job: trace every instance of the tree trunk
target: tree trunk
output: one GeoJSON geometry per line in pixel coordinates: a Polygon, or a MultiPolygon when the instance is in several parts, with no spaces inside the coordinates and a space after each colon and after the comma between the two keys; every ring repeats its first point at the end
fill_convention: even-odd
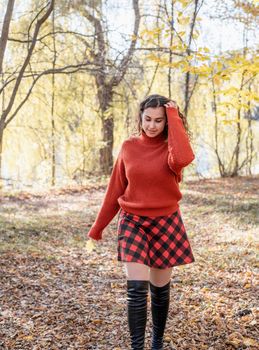
{"type": "MultiPolygon", "coordinates": [[[[189,37],[187,45],[186,54],[188,57],[191,53],[191,46],[193,38],[193,34],[195,26],[198,13],[203,3],[203,0],[195,0],[194,3],[194,9],[192,19],[190,26],[190,30],[189,37]]],[[[185,77],[184,98],[185,103],[184,108],[184,113],[187,118],[189,106],[191,98],[191,97],[195,88],[195,83],[192,89],[193,91],[191,91],[190,87],[191,77],[191,73],[187,70],[185,77]]]]}
{"type": "MultiPolygon", "coordinates": [[[[52,146],[51,148],[52,152],[51,159],[51,185],[55,187],[56,181],[56,136],[55,115],[55,75],[53,72],[52,77],[52,90],[51,111],[51,142],[52,146]]],[[[57,55],[56,50],[55,33],[53,36],[53,49],[54,53],[52,65],[53,71],[55,70],[56,66],[56,59],[57,55]]],[[[55,32],[55,11],[53,8],[52,17],[52,30],[54,34],[55,32]]]]}
{"type": "Polygon", "coordinates": [[[102,135],[102,141],[104,144],[100,149],[99,153],[100,155],[99,159],[100,169],[103,175],[110,175],[113,164],[113,159],[112,155],[114,136],[113,137],[114,127],[114,123],[113,116],[110,112],[110,108],[112,104],[113,95],[112,86],[109,84],[105,84],[105,75],[100,74],[95,77],[96,81],[96,85],[98,86],[98,94],[97,92],[100,107],[101,111],[100,118],[101,116],[102,127],[101,131],[102,135]]]}
{"type": "MultiPolygon", "coordinates": [[[[240,170],[239,163],[240,152],[241,134],[242,130],[241,129],[241,107],[239,107],[237,111],[237,116],[236,135],[236,145],[233,154],[232,158],[234,161],[234,166],[232,171],[231,172],[231,177],[239,176],[238,175],[238,171],[240,170]]],[[[242,73],[242,75],[239,93],[239,101],[241,104],[241,92],[243,91],[243,87],[245,75],[246,71],[244,70],[242,73]]],[[[231,161],[230,165],[231,167],[231,163],[232,163],[231,161]]]]}
{"type": "Polygon", "coordinates": [[[108,118],[110,119],[102,119],[102,139],[105,144],[100,150],[100,161],[101,169],[102,173],[106,175],[110,175],[113,165],[113,160],[112,153],[114,140],[113,136],[114,126],[114,122],[113,118],[108,118]]]}
{"type": "Polygon", "coordinates": [[[235,154],[235,162],[233,171],[231,175],[231,177],[233,177],[238,176],[239,164],[240,149],[241,135],[241,125],[240,120],[241,114],[241,110],[239,107],[238,111],[237,116],[238,121],[237,122],[236,136],[237,140],[235,150],[234,156],[235,154]]]}
{"type": "Polygon", "coordinates": [[[174,25],[173,26],[174,20],[174,3],[172,0],[171,5],[171,23],[170,40],[169,60],[168,78],[168,96],[171,100],[172,96],[172,94],[171,81],[172,69],[171,64],[173,60],[173,57],[171,48],[173,44],[174,30],[173,31],[174,25]]]}
{"type": "MultiPolygon", "coordinates": [[[[10,24],[11,22],[14,4],[15,0],[9,0],[7,6],[5,15],[2,28],[0,42],[0,73],[2,77],[2,82],[4,82],[4,79],[2,74],[3,70],[3,64],[4,56],[8,38],[10,24]]],[[[0,188],[1,190],[3,186],[2,171],[2,164],[3,144],[3,137],[5,125],[5,121],[1,116],[0,119],[0,188]]],[[[2,103],[1,114],[5,113],[4,112],[4,93],[3,91],[2,103]]]]}
{"type": "MultiPolygon", "coordinates": [[[[54,90],[52,93],[52,97],[51,116],[51,185],[54,186],[55,186],[56,182],[56,146],[55,139],[56,133],[55,126],[54,107],[54,100],[55,96],[54,95],[54,90]]],[[[53,87],[54,85],[54,81],[52,83],[53,87]]],[[[52,79],[53,81],[54,79],[54,78],[52,79]]]]}
{"type": "Polygon", "coordinates": [[[247,164],[247,169],[246,171],[249,176],[253,175],[252,174],[252,162],[254,150],[254,147],[253,142],[254,138],[252,128],[252,124],[250,118],[248,121],[248,128],[246,142],[246,152],[248,161],[247,164]]]}
{"type": "Polygon", "coordinates": [[[0,124],[0,191],[3,187],[3,183],[2,172],[2,162],[3,146],[3,139],[4,129],[1,124],[1,121],[0,124]]]}
{"type": "MultiPolygon", "coordinates": [[[[112,104],[114,90],[120,83],[123,79],[127,71],[135,50],[140,22],[139,0],[132,0],[132,4],[135,15],[133,34],[131,38],[130,45],[127,51],[118,64],[116,60],[112,61],[111,59],[112,55],[108,54],[109,44],[108,36],[105,34],[109,32],[109,28],[105,28],[105,15],[102,8],[103,1],[95,2],[90,2],[88,6],[84,0],[79,0],[76,2],[71,2],[70,6],[81,13],[92,25],[94,30],[94,47],[90,51],[91,56],[98,69],[94,76],[97,89],[98,100],[100,108],[100,116],[102,123],[102,141],[104,142],[104,146],[100,150],[100,167],[103,174],[110,175],[113,164],[113,159],[112,155],[113,143],[114,119],[109,109],[112,104]]],[[[85,41],[86,47],[91,48],[89,42],[85,41]]]]}
{"type": "Polygon", "coordinates": [[[6,11],[3,24],[1,36],[0,41],[0,74],[2,73],[3,69],[3,61],[6,47],[8,38],[10,24],[12,16],[14,4],[15,0],[9,0],[8,2],[6,11]]]}
{"type": "Polygon", "coordinates": [[[223,177],[226,175],[225,172],[225,168],[220,157],[219,147],[218,142],[218,131],[219,133],[218,126],[218,119],[217,106],[216,95],[216,91],[214,83],[213,77],[212,77],[213,101],[213,107],[215,123],[214,124],[214,129],[215,145],[215,149],[214,149],[217,159],[219,172],[221,177],[223,177]]]}
{"type": "MultiPolygon", "coordinates": [[[[246,152],[247,166],[246,171],[247,175],[251,176],[252,174],[252,163],[254,152],[254,137],[252,127],[252,123],[251,119],[252,115],[251,110],[251,101],[248,102],[249,107],[248,114],[248,124],[246,142],[246,152]]],[[[249,92],[251,92],[251,87],[252,83],[250,83],[249,86],[249,92]]]]}
{"type": "Polygon", "coordinates": [[[185,89],[184,98],[185,102],[184,109],[184,114],[186,117],[188,113],[189,103],[190,101],[189,96],[189,92],[190,86],[189,88],[190,82],[190,72],[187,72],[185,76],[185,89]]]}

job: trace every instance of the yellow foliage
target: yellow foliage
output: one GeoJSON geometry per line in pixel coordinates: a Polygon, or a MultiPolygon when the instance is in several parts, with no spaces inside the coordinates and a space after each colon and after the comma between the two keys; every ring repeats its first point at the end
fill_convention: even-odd
{"type": "Polygon", "coordinates": [[[161,33],[162,29],[163,28],[157,27],[154,28],[149,30],[150,29],[145,29],[141,31],[140,35],[143,36],[152,37],[152,39],[155,35],[156,37],[161,33]]]}
{"type": "Polygon", "coordinates": [[[216,66],[217,64],[217,69],[220,70],[224,69],[223,68],[223,66],[222,62],[218,61],[217,60],[216,66]]]}
{"type": "Polygon", "coordinates": [[[230,88],[223,90],[219,91],[218,94],[229,95],[235,94],[238,93],[239,89],[235,87],[230,87],[230,88]]]}
{"type": "Polygon", "coordinates": [[[218,116],[227,117],[227,113],[224,111],[218,110],[217,113],[218,116]]]}
{"type": "Polygon", "coordinates": [[[257,74],[259,73],[259,64],[257,63],[253,63],[255,64],[250,64],[244,67],[245,68],[248,70],[249,70],[249,72],[257,74]]]}
{"type": "Polygon", "coordinates": [[[190,17],[178,17],[177,20],[180,25],[185,25],[190,23],[190,17]]]}
{"type": "Polygon", "coordinates": [[[181,37],[182,37],[187,33],[185,31],[181,31],[177,33],[179,34],[178,35],[181,37]]]}
{"type": "Polygon", "coordinates": [[[221,81],[218,75],[216,75],[213,77],[214,83],[214,84],[218,85],[222,82],[221,81]]]}
{"type": "Polygon", "coordinates": [[[202,61],[206,61],[210,59],[211,58],[207,56],[200,53],[196,53],[196,58],[197,58],[202,61]]]}
{"type": "Polygon", "coordinates": [[[178,2],[183,6],[181,7],[186,7],[190,2],[190,0],[178,0],[178,2]]]}
{"type": "Polygon", "coordinates": [[[231,119],[227,120],[229,119],[225,119],[221,121],[223,122],[222,123],[225,125],[233,125],[231,124],[240,122],[240,120],[238,119],[231,119]]]}
{"type": "Polygon", "coordinates": [[[220,102],[216,105],[220,106],[224,106],[229,107],[236,108],[236,105],[234,103],[227,101],[229,102],[220,102]]]}
{"type": "Polygon", "coordinates": [[[169,45],[170,50],[174,51],[179,50],[179,51],[182,50],[183,50],[183,49],[182,45],[178,44],[170,46],[169,45]]]}
{"type": "Polygon", "coordinates": [[[196,69],[196,72],[202,76],[207,76],[211,71],[211,70],[210,66],[208,66],[205,64],[200,65],[202,66],[196,67],[195,71],[196,69]]]}
{"type": "Polygon", "coordinates": [[[226,75],[223,71],[223,73],[224,74],[220,75],[220,79],[222,80],[229,81],[230,80],[230,76],[226,75]]]}
{"type": "Polygon", "coordinates": [[[152,54],[148,54],[146,57],[146,58],[158,63],[159,62],[161,61],[160,58],[155,55],[156,54],[150,53],[152,54]]]}
{"type": "Polygon", "coordinates": [[[178,50],[180,52],[185,52],[186,50],[186,45],[184,43],[180,42],[178,42],[178,43],[168,47],[173,51],[178,50]]]}
{"type": "Polygon", "coordinates": [[[251,101],[253,100],[257,102],[259,101],[259,95],[250,91],[240,91],[240,95],[243,97],[245,97],[249,100],[251,101]]]}
{"type": "Polygon", "coordinates": [[[182,61],[177,61],[179,62],[174,62],[169,64],[169,67],[176,68],[180,67],[182,65],[182,61]]]}
{"type": "Polygon", "coordinates": [[[197,39],[199,37],[200,33],[196,30],[193,34],[193,39],[197,39]]]}
{"type": "Polygon", "coordinates": [[[187,55],[186,58],[187,61],[191,61],[194,57],[193,55],[187,55]]]}
{"type": "Polygon", "coordinates": [[[244,103],[240,103],[239,105],[238,103],[238,107],[248,110],[250,109],[250,106],[248,104],[244,103]]]}

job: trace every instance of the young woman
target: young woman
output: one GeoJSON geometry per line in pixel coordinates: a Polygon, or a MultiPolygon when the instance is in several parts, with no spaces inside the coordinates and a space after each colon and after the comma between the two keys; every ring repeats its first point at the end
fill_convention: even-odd
{"type": "Polygon", "coordinates": [[[97,241],[102,239],[102,231],[119,211],[118,220],[118,260],[124,263],[127,280],[127,315],[132,349],[137,350],[144,349],[145,333],[147,317],[147,296],[150,288],[153,330],[152,337],[152,350],[162,350],[164,332],[168,314],[170,298],[170,280],[173,266],[188,264],[195,261],[180,212],[179,203],[182,197],[179,187],[179,183],[182,179],[182,170],[193,161],[195,157],[189,141],[188,132],[188,126],[185,118],[180,112],[176,103],[161,95],[150,95],[140,103],[138,127],[139,135],[130,137],[124,141],[114,166],[102,205],[97,217],[87,236],[97,241]]]}

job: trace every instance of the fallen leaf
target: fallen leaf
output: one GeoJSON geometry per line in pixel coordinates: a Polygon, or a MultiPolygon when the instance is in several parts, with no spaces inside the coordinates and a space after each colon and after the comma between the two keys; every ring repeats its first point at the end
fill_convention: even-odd
{"type": "Polygon", "coordinates": [[[92,241],[91,239],[87,241],[85,247],[86,251],[89,253],[90,253],[95,249],[95,245],[93,241],[93,239],[92,241]]]}

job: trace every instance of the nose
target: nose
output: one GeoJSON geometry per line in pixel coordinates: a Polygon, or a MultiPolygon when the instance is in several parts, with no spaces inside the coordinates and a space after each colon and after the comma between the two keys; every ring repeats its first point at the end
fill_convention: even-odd
{"type": "Polygon", "coordinates": [[[150,128],[153,129],[151,130],[156,129],[155,126],[155,121],[153,121],[152,123],[151,121],[150,128]]]}

